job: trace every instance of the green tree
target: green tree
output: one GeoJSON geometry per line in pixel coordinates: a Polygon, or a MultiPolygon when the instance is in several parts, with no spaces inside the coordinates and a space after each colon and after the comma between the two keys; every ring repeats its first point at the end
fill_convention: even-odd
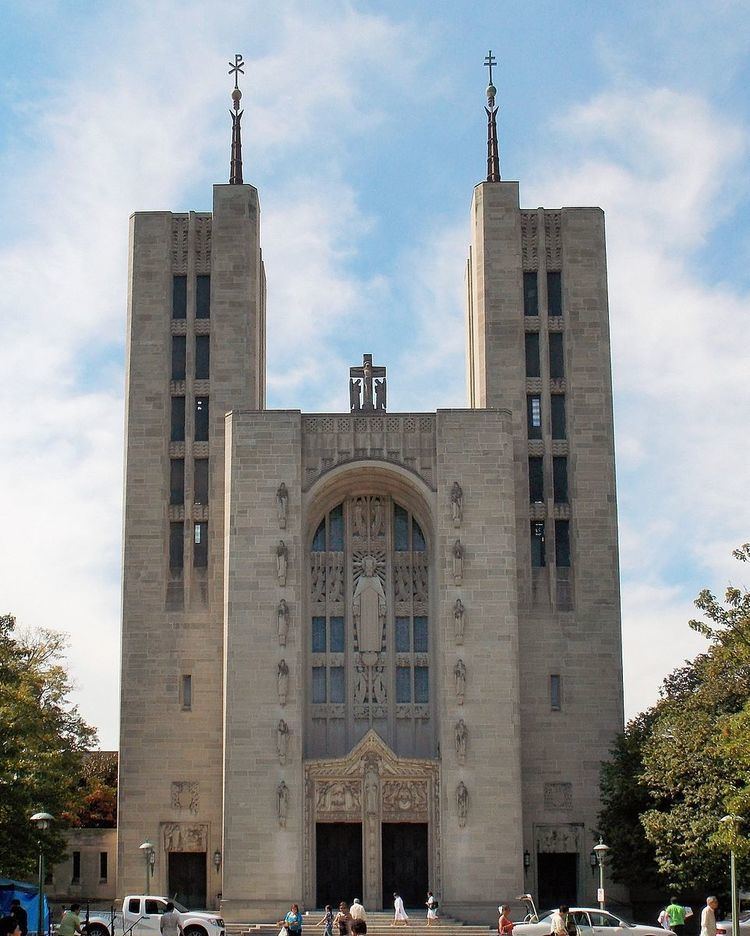
{"type": "Polygon", "coordinates": [[[13,615],[2,615],[0,619],[0,874],[23,878],[34,877],[38,852],[37,834],[28,819],[35,811],[44,810],[61,819],[43,839],[43,847],[48,863],[60,860],[64,853],[64,841],[61,832],[66,816],[78,812],[84,795],[79,784],[83,753],[96,743],[96,731],[85,722],[69,699],[71,685],[64,663],[65,637],[58,632],[42,629],[31,632],[18,632],[13,615]]]}

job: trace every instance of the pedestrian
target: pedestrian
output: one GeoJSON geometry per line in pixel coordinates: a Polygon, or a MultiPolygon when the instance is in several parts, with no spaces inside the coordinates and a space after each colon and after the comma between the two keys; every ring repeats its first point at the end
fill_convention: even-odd
{"type": "Polygon", "coordinates": [[[437,911],[439,905],[432,892],[428,891],[426,903],[427,911],[427,926],[432,925],[439,922],[437,911]]]}
{"type": "Polygon", "coordinates": [[[394,901],[394,912],[395,910],[393,925],[408,925],[409,918],[405,910],[403,900],[395,891],[393,895],[394,901]]]}
{"type": "Polygon", "coordinates": [[[351,923],[351,932],[357,936],[364,936],[367,932],[367,915],[364,907],[356,896],[350,909],[351,923]]]}
{"type": "Polygon", "coordinates": [[[279,926],[287,929],[290,936],[301,936],[303,919],[297,904],[293,903],[290,910],[285,916],[283,920],[278,922],[279,926]]]}
{"type": "Polygon", "coordinates": [[[180,920],[179,914],[176,910],[173,901],[168,901],[159,922],[160,930],[162,936],[182,936],[183,930],[180,920]]]}
{"type": "Polygon", "coordinates": [[[0,917],[0,936],[20,936],[21,932],[19,923],[16,917],[11,915],[0,917]]]}
{"type": "Polygon", "coordinates": [[[352,919],[351,914],[347,903],[342,901],[339,905],[339,909],[334,919],[334,925],[337,925],[339,936],[350,936],[352,919]]]}
{"type": "Polygon", "coordinates": [[[687,908],[677,903],[677,897],[671,896],[669,905],[665,908],[669,921],[669,927],[677,936],[681,936],[684,932],[685,919],[689,908],[687,908]]]}
{"type": "Polygon", "coordinates": [[[19,900],[16,898],[11,901],[10,910],[10,915],[14,917],[18,922],[21,932],[21,936],[27,936],[28,930],[28,918],[27,911],[22,906],[19,900]]]}
{"type": "Polygon", "coordinates": [[[514,925],[510,917],[510,905],[504,904],[498,908],[500,913],[497,930],[498,932],[498,936],[512,936],[514,925]]]}
{"type": "Polygon", "coordinates": [[[57,932],[59,936],[82,936],[81,920],[79,914],[80,904],[72,903],[70,908],[64,911],[57,932]]]}
{"type": "Polygon", "coordinates": [[[551,936],[575,936],[577,929],[574,918],[570,913],[568,905],[560,905],[557,911],[552,915],[550,932],[551,936]]]}
{"type": "Polygon", "coordinates": [[[718,899],[714,896],[709,896],[706,901],[706,907],[702,910],[700,924],[700,936],[716,936],[717,932],[716,919],[715,913],[718,908],[718,899]]]}
{"type": "Polygon", "coordinates": [[[317,926],[324,925],[324,936],[333,936],[333,926],[334,916],[331,905],[327,904],[325,907],[325,912],[323,918],[316,924],[317,926]]]}
{"type": "Polygon", "coordinates": [[[666,909],[662,909],[658,916],[657,920],[661,927],[666,930],[670,930],[669,920],[669,916],[666,909]]]}

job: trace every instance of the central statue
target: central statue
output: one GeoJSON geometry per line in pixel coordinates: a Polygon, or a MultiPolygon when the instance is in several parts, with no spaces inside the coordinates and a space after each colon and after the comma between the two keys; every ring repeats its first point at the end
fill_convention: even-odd
{"type": "Polygon", "coordinates": [[[362,561],[362,573],[357,583],[353,598],[353,613],[358,636],[358,648],[360,653],[379,653],[382,648],[382,635],[386,612],[386,598],[382,583],[377,571],[377,560],[372,556],[365,556],[362,561]]]}

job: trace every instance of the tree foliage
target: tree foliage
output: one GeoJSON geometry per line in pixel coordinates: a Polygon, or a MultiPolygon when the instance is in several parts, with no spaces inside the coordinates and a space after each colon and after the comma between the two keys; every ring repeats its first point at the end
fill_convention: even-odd
{"type": "MultiPolygon", "coordinates": [[[[748,854],[747,835],[750,824],[750,593],[730,585],[723,604],[708,590],[701,591],[695,604],[705,617],[689,624],[710,641],[706,651],[665,678],[658,703],[630,723],[616,744],[610,761],[602,767],[602,827],[611,843],[614,875],[633,889],[653,882],[690,891],[698,888],[721,893],[726,890],[727,854],[731,846],[740,857],[748,854]],[[721,823],[727,813],[747,816],[744,823],[721,823]]],[[[733,553],[740,562],[750,562],[750,544],[733,553]]]]}
{"type": "Polygon", "coordinates": [[[0,875],[27,878],[35,876],[38,852],[37,833],[28,819],[36,811],[47,811],[60,820],[41,840],[48,863],[58,861],[65,852],[61,831],[67,815],[78,814],[84,794],[79,784],[84,751],[96,743],[96,731],[85,722],[69,699],[71,685],[64,664],[65,636],[57,632],[44,629],[18,633],[13,615],[2,615],[0,619],[0,875]]]}
{"type": "Polygon", "coordinates": [[[71,826],[86,828],[116,828],[117,807],[118,754],[112,751],[91,751],[84,755],[78,784],[82,799],[78,808],[65,816],[71,826]]]}

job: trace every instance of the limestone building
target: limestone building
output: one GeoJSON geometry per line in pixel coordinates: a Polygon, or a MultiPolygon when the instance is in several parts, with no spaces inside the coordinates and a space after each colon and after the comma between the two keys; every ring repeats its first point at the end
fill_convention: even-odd
{"type": "Polygon", "coordinates": [[[600,208],[520,209],[518,183],[499,180],[493,87],[488,88],[488,179],[473,190],[466,272],[468,409],[394,413],[387,410],[385,369],[368,357],[350,373],[350,412],[332,413],[269,410],[265,404],[265,286],[258,191],[242,181],[239,96],[236,89],[231,182],[214,186],[212,213],[138,212],[130,220],[118,894],[142,890],[145,840],[153,844],[153,887],[191,904],[220,905],[227,920],[273,919],[293,898],[308,908],[358,895],[370,909],[390,905],[394,889],[420,907],[429,886],[445,910],[466,918],[491,919],[498,901],[530,890],[542,905],[595,899],[589,860],[596,826],[599,766],[622,722],[619,584],[604,219],[600,208]]]}

